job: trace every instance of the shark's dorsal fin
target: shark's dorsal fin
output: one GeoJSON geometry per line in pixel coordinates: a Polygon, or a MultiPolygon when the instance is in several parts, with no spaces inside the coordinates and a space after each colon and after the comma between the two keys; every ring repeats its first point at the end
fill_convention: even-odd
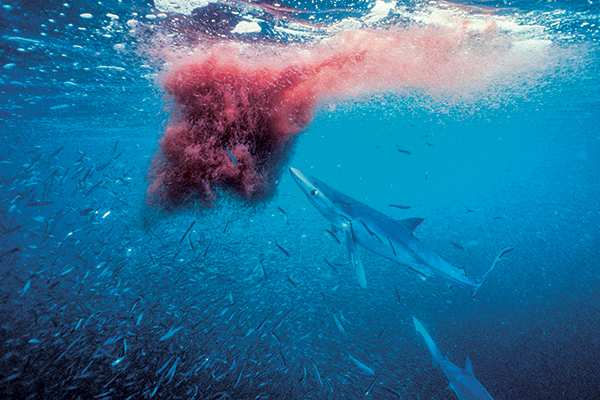
{"type": "Polygon", "coordinates": [[[397,222],[409,229],[411,233],[415,230],[418,225],[422,223],[424,219],[422,218],[407,218],[409,219],[398,220],[397,222]]]}
{"type": "Polygon", "coordinates": [[[467,355],[465,365],[465,370],[470,374],[473,376],[474,376],[473,370],[472,368],[472,364],[470,359],[467,355]]]}

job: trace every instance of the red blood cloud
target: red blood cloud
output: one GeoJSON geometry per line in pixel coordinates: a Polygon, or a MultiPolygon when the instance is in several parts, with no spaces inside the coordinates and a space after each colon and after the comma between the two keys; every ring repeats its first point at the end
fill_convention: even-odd
{"type": "Polygon", "coordinates": [[[213,205],[219,193],[225,192],[251,204],[269,198],[274,192],[276,182],[297,135],[310,124],[318,102],[327,97],[347,98],[386,91],[419,90],[463,95],[483,88],[508,68],[516,68],[519,55],[512,55],[507,40],[499,35],[492,24],[489,29],[472,33],[463,22],[453,28],[409,27],[380,30],[360,30],[342,33],[318,44],[290,46],[226,42],[214,44],[192,54],[176,58],[162,78],[163,87],[173,100],[173,112],[149,171],[148,203],[168,209],[176,208],[191,202],[198,202],[205,207],[213,205]]]}
{"type": "Polygon", "coordinates": [[[310,124],[318,100],[322,94],[315,79],[327,69],[342,71],[345,64],[359,60],[361,55],[327,58],[318,62],[271,63],[267,61],[254,63],[241,59],[235,46],[225,46],[213,49],[206,54],[183,62],[169,71],[163,82],[165,90],[173,96],[176,110],[160,144],[160,153],[152,162],[150,174],[149,202],[170,208],[179,206],[190,200],[199,200],[203,206],[213,205],[217,190],[224,190],[248,202],[259,201],[273,195],[274,185],[293,143],[293,139],[310,124]]]}

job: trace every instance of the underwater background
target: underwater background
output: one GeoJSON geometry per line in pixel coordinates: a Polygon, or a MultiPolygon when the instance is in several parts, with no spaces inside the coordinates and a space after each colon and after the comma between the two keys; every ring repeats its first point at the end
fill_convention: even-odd
{"type": "Polygon", "coordinates": [[[182,1],[0,1],[0,397],[8,399],[126,399],[149,398],[198,399],[360,399],[444,399],[455,398],[412,323],[417,316],[449,360],[461,367],[469,355],[476,377],[495,399],[597,399],[600,395],[600,189],[600,75],[598,70],[600,7],[596,1],[343,2],[339,1],[275,3],[182,1]],[[514,246],[489,276],[473,300],[470,291],[432,278],[423,281],[417,273],[360,248],[369,286],[360,288],[348,263],[346,249],[329,234],[330,224],[312,207],[287,171],[290,166],[312,175],[336,189],[396,219],[425,218],[414,234],[430,249],[474,279],[483,275],[501,249],[514,246]],[[234,147],[213,147],[214,164],[198,164],[199,153],[169,159],[168,137],[177,145],[199,120],[213,132],[239,135],[234,147]],[[211,81],[209,103],[189,111],[179,89],[186,84],[202,86],[211,81]],[[171,77],[203,67],[206,54],[214,58],[205,81],[171,77]],[[236,93],[245,110],[216,116],[229,93],[236,93]],[[203,178],[195,187],[178,170],[203,178]],[[271,134],[269,141],[252,142],[255,132],[271,134]]]}

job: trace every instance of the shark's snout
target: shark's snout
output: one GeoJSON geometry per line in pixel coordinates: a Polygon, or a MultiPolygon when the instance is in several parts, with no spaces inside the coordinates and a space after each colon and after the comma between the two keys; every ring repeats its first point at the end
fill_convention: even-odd
{"type": "Polygon", "coordinates": [[[300,175],[301,173],[298,169],[291,167],[289,168],[290,172],[294,178],[297,178],[299,173],[300,175]]]}
{"type": "Polygon", "coordinates": [[[295,168],[291,167],[289,169],[291,174],[293,178],[300,187],[304,190],[308,183],[308,181],[305,175],[299,170],[295,168]]]}

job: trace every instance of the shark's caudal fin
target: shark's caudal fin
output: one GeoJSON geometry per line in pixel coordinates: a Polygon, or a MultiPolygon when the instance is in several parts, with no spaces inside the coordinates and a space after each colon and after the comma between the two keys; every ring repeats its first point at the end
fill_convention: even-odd
{"type": "Polygon", "coordinates": [[[422,325],[418,320],[418,319],[413,316],[413,322],[415,326],[417,332],[419,332],[423,338],[431,355],[433,359],[433,366],[437,366],[443,357],[437,346],[431,337],[422,325]]]}
{"type": "Polygon", "coordinates": [[[473,288],[472,297],[473,298],[474,298],[477,292],[486,279],[487,277],[492,271],[495,267],[498,261],[500,261],[503,256],[513,250],[515,249],[513,248],[507,248],[503,250],[499,253],[499,254],[494,260],[491,266],[485,274],[478,280],[477,285],[473,288]]]}

